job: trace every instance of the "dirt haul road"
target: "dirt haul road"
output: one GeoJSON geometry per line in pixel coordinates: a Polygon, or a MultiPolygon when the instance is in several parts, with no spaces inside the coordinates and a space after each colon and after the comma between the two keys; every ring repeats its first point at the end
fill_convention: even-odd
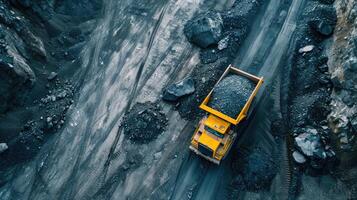
{"type": "MultiPolygon", "coordinates": [[[[220,10],[231,7],[232,1],[175,0],[150,3],[146,1],[120,1],[108,0],[103,11],[103,16],[82,55],[83,64],[77,80],[82,86],[75,106],[71,108],[68,122],[63,130],[44,146],[35,160],[15,170],[13,181],[0,189],[0,199],[176,199],[215,199],[224,195],[217,196],[217,191],[228,186],[230,173],[229,162],[223,162],[220,167],[214,166],[189,153],[188,148],[189,141],[194,128],[194,123],[183,120],[171,105],[161,104],[169,120],[167,130],[156,140],[146,145],[135,145],[126,140],[118,129],[118,125],[124,114],[137,102],[157,101],[164,86],[186,76],[198,62],[198,49],[189,44],[182,33],[185,22],[191,18],[194,13],[212,8],[220,10]]],[[[242,69],[265,77],[267,86],[274,81],[279,71],[279,63],[284,57],[295,28],[295,22],[304,0],[293,0],[286,8],[284,0],[270,0],[262,9],[238,55],[236,65],[242,69]]],[[[274,152],[274,141],[266,131],[269,124],[267,107],[272,98],[262,98],[257,105],[258,111],[251,123],[255,126],[248,126],[249,138],[252,143],[256,142],[268,152],[274,152]]],[[[243,137],[240,143],[249,148],[249,143],[243,143],[248,139],[243,137]]],[[[265,194],[246,194],[240,194],[246,197],[265,194]]],[[[279,94],[272,97],[279,98],[279,94]]],[[[272,190],[278,190],[278,186],[272,190]]]]}
{"type": "MultiPolygon", "coordinates": [[[[257,105],[255,114],[248,127],[244,132],[242,138],[238,141],[238,146],[242,148],[247,149],[258,146],[263,148],[265,152],[276,158],[283,155],[276,155],[280,145],[286,145],[276,143],[269,132],[270,126],[269,115],[280,115],[280,109],[276,108],[270,109],[270,104],[275,101],[279,102],[280,96],[280,92],[274,92],[272,87],[273,83],[275,88],[281,87],[274,82],[274,80],[279,80],[280,64],[287,51],[296,26],[296,21],[304,4],[304,1],[296,0],[292,1],[289,7],[278,7],[284,2],[277,0],[271,0],[265,10],[254,24],[250,34],[242,46],[234,65],[260,76],[264,76],[265,82],[262,91],[266,90],[266,92],[257,96],[257,99],[261,99],[257,105]],[[283,24],[274,24],[280,17],[284,17],[283,24]],[[252,61],[262,61],[254,63],[252,61]]],[[[197,159],[187,162],[188,166],[183,167],[180,177],[176,184],[177,187],[175,191],[172,199],[184,199],[192,193],[195,199],[220,199],[225,198],[230,199],[231,197],[227,188],[231,179],[232,170],[229,165],[229,161],[222,163],[219,167],[211,165],[203,169],[198,163],[197,159]]],[[[241,193],[238,197],[247,199],[256,198],[273,198],[273,195],[283,195],[282,199],[287,198],[287,193],[282,186],[285,180],[280,180],[287,173],[283,168],[274,181],[270,192],[254,193],[241,193]]]]}

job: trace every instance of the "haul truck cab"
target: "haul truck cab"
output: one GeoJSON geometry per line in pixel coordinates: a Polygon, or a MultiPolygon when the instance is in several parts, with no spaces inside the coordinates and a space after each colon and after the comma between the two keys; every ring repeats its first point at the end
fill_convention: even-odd
{"type": "Polygon", "coordinates": [[[224,78],[229,74],[232,73],[236,75],[243,76],[253,81],[256,85],[249,98],[241,111],[237,111],[237,114],[235,119],[223,113],[208,106],[208,103],[211,97],[214,87],[210,92],[204,100],[199,108],[207,112],[207,115],[202,119],[200,121],[192,137],[190,147],[189,147],[192,151],[210,161],[218,165],[220,162],[228,153],[237,136],[237,133],[231,130],[232,126],[238,125],[242,120],[246,118],[250,107],[253,100],[261,86],[263,82],[263,79],[233,67],[230,64],[225,71],[216,84],[216,85],[224,78]]]}

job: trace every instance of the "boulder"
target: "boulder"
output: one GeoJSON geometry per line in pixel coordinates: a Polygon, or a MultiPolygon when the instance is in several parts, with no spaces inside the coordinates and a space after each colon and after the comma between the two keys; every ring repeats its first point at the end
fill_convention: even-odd
{"type": "Polygon", "coordinates": [[[301,53],[306,53],[311,51],[316,47],[313,45],[308,45],[304,47],[303,47],[298,50],[300,54],[301,53]]]}
{"type": "Polygon", "coordinates": [[[5,143],[0,143],[0,153],[2,153],[8,149],[8,145],[5,143]]]}
{"type": "Polygon", "coordinates": [[[224,38],[218,42],[218,50],[222,50],[228,47],[229,39],[228,35],[227,37],[224,38]]]}
{"type": "Polygon", "coordinates": [[[318,33],[324,36],[329,36],[333,33],[334,27],[330,24],[324,21],[320,20],[316,21],[316,22],[311,24],[311,28],[317,32],[318,33]]]}
{"type": "Polygon", "coordinates": [[[185,36],[187,37],[189,41],[195,44],[200,47],[205,48],[211,45],[216,45],[220,40],[222,36],[223,22],[222,18],[220,14],[221,13],[213,12],[208,12],[200,14],[191,20],[185,25],[184,32],[185,36]]]}
{"type": "Polygon", "coordinates": [[[176,101],[180,98],[187,95],[191,94],[194,92],[195,92],[194,82],[192,78],[188,78],[175,83],[170,85],[164,90],[162,98],[167,101],[176,101]]]}
{"type": "Polygon", "coordinates": [[[50,81],[56,78],[58,74],[55,72],[51,72],[47,78],[49,81],[50,81]]]}
{"type": "Polygon", "coordinates": [[[294,159],[294,161],[300,164],[302,164],[306,162],[306,158],[300,153],[298,151],[294,151],[292,155],[294,159]]]}
{"type": "Polygon", "coordinates": [[[324,159],[327,157],[326,153],[324,149],[324,145],[323,145],[320,137],[316,129],[308,128],[303,131],[305,132],[295,137],[295,144],[296,148],[302,152],[305,156],[312,158],[324,159]]]}

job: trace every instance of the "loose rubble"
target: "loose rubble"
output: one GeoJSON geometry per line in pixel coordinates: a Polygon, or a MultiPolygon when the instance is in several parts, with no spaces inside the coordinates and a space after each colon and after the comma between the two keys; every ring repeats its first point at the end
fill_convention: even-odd
{"type": "MultiPolygon", "coordinates": [[[[0,0],[0,103],[0,119],[2,123],[0,129],[0,138],[5,138],[3,142],[7,142],[8,148],[0,160],[0,171],[5,173],[7,168],[27,160],[36,155],[48,136],[62,128],[66,120],[65,114],[73,103],[74,87],[71,82],[63,79],[63,76],[70,80],[80,65],[78,56],[94,27],[95,22],[94,17],[100,12],[101,0],[85,1],[75,1],[65,0],[58,3],[43,1],[13,0],[9,1],[0,0]],[[16,124],[16,127],[7,127],[6,124],[16,124]]],[[[0,185],[7,181],[1,172],[0,174],[0,185]]]]}
{"type": "Polygon", "coordinates": [[[180,81],[176,83],[170,85],[166,88],[164,90],[162,98],[167,101],[176,101],[180,98],[193,93],[194,92],[195,92],[194,82],[192,78],[187,78],[185,79],[180,81]]]}
{"type": "Polygon", "coordinates": [[[164,131],[167,126],[168,120],[158,104],[152,103],[136,103],[132,108],[125,116],[121,124],[121,127],[126,137],[133,142],[139,144],[145,144],[150,142],[158,137],[164,131]]]}
{"type": "Polygon", "coordinates": [[[255,83],[248,79],[248,78],[236,75],[229,75],[221,80],[214,88],[208,106],[209,106],[235,119],[242,109],[252,93],[255,87],[255,83]]]}

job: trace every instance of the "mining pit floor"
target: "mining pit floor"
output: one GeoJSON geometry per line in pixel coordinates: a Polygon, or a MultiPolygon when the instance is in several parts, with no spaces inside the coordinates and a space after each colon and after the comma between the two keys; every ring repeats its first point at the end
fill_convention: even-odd
{"type": "MultiPolygon", "coordinates": [[[[76,74],[78,84],[83,85],[78,94],[75,104],[69,112],[69,116],[64,128],[47,142],[35,159],[15,169],[13,180],[0,188],[0,199],[6,199],[10,196],[25,199],[168,199],[176,200],[189,199],[229,199],[231,177],[230,156],[219,166],[209,163],[190,152],[188,146],[197,122],[184,120],[171,104],[165,103],[159,99],[163,89],[167,84],[180,80],[190,74],[199,60],[199,49],[188,42],[182,33],[184,25],[195,13],[210,9],[224,10],[231,7],[233,0],[186,0],[156,1],[152,4],[145,4],[146,1],[123,1],[107,0],[105,4],[104,13],[85,48],[81,56],[83,64],[80,71],[76,74]],[[134,144],[125,139],[119,125],[124,115],[137,102],[144,103],[148,101],[159,103],[168,119],[166,130],[155,140],[145,145],[134,144]]],[[[270,115],[281,115],[281,100],[286,94],[280,90],[283,65],[291,51],[290,46],[297,20],[307,0],[292,0],[287,3],[283,0],[269,0],[261,7],[248,35],[241,46],[233,65],[254,74],[264,77],[265,82],[257,98],[252,115],[249,119],[236,144],[237,148],[247,150],[258,147],[280,163],[278,172],[269,190],[253,192],[239,192],[240,199],[288,199],[290,169],[286,141],[276,141],[270,133],[270,115]]],[[[303,180],[304,188],[323,188],[319,183],[318,178],[308,177],[303,180]]],[[[306,190],[301,199],[313,199],[315,194],[306,190]]],[[[325,179],[335,184],[333,179],[325,179]]]]}

